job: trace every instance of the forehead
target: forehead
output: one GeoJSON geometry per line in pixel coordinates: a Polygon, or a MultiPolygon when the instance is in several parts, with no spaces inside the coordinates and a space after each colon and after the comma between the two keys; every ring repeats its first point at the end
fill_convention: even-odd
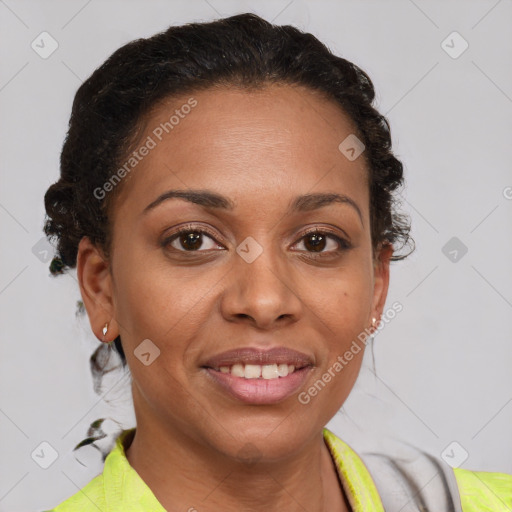
{"type": "Polygon", "coordinates": [[[274,84],[257,91],[234,88],[213,88],[168,99],[155,106],[144,120],[144,128],[135,148],[139,158],[123,183],[118,202],[120,209],[126,203],[139,203],[142,208],[158,194],[170,188],[207,188],[233,198],[235,205],[242,195],[245,204],[261,204],[262,199],[286,201],[284,195],[320,191],[333,191],[350,192],[364,202],[367,192],[367,173],[364,158],[349,161],[337,148],[342,141],[355,132],[354,124],[338,105],[316,92],[301,86],[274,84]],[[144,145],[149,149],[142,151],[144,145]]]}

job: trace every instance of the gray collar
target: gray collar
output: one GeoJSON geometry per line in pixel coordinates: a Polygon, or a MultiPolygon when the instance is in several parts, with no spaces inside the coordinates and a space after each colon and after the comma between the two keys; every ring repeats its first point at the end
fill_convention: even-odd
{"type": "Polygon", "coordinates": [[[453,469],[443,461],[416,447],[397,441],[387,446],[386,453],[367,452],[358,454],[370,472],[380,496],[386,512],[462,512],[460,497],[457,483],[453,469]]]}

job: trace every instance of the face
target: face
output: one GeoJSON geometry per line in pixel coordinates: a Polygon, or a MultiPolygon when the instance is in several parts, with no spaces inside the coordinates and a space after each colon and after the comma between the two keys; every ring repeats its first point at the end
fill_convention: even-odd
{"type": "Polygon", "coordinates": [[[257,92],[228,89],[206,90],[161,103],[148,117],[138,146],[140,158],[123,179],[112,214],[113,238],[109,262],[84,238],[80,244],[78,266],[81,290],[93,330],[99,334],[104,323],[109,321],[109,340],[120,334],[131,372],[137,424],[192,438],[224,455],[236,457],[248,442],[256,446],[260,455],[270,459],[283,456],[318,434],[339,409],[350,392],[360,368],[365,346],[348,360],[344,355],[361,332],[382,312],[388,286],[390,247],[372,255],[367,170],[363,156],[351,161],[338,150],[339,143],[355,131],[350,119],[334,104],[305,88],[276,84],[257,92]],[[249,379],[262,369],[269,378],[249,379]],[[324,385],[308,392],[324,375],[324,385]]]}

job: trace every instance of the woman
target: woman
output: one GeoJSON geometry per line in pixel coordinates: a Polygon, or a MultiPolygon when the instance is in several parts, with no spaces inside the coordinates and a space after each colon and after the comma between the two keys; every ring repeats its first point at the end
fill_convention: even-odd
{"type": "Polygon", "coordinates": [[[54,510],[61,512],[74,510],[321,511],[444,510],[448,511],[505,510],[511,504],[509,475],[438,468],[440,487],[415,490],[414,477],[359,455],[324,427],[346,400],[358,375],[366,342],[384,313],[391,261],[406,257],[398,251],[410,243],[408,221],[394,209],[394,193],[403,182],[402,165],[392,153],[388,123],[372,106],[375,91],[368,76],[354,64],[335,56],[313,36],[289,26],[273,26],[252,13],[207,23],[173,27],[148,39],[137,40],[116,51],[77,91],[61,160],[61,179],[46,192],[46,235],[57,238],[59,256],[51,265],[55,274],[76,266],[82,298],[95,336],[116,349],[130,369],[137,428],[122,432],[105,462],[103,473],[54,510]]]}

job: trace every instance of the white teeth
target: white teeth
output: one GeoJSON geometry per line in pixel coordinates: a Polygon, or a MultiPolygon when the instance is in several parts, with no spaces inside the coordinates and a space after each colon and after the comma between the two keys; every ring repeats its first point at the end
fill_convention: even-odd
{"type": "Polygon", "coordinates": [[[242,364],[236,364],[232,366],[231,370],[231,374],[238,377],[243,377],[245,376],[244,367],[242,364]]]}
{"type": "Polygon", "coordinates": [[[246,379],[252,379],[259,378],[261,375],[262,367],[259,365],[246,364],[245,367],[245,375],[244,375],[246,379]]]}
{"type": "Polygon", "coordinates": [[[288,374],[288,365],[286,364],[279,364],[277,368],[278,369],[278,373],[280,377],[286,377],[288,374]]]}
{"type": "Polygon", "coordinates": [[[262,375],[263,379],[274,379],[279,377],[278,368],[277,364],[272,364],[270,365],[264,365],[262,368],[262,375]]]}
{"type": "Polygon", "coordinates": [[[248,364],[244,365],[238,363],[231,366],[221,366],[219,369],[221,373],[230,373],[234,376],[249,379],[256,379],[261,378],[266,380],[270,380],[288,376],[295,371],[295,366],[286,364],[274,364],[262,365],[248,364]]]}

